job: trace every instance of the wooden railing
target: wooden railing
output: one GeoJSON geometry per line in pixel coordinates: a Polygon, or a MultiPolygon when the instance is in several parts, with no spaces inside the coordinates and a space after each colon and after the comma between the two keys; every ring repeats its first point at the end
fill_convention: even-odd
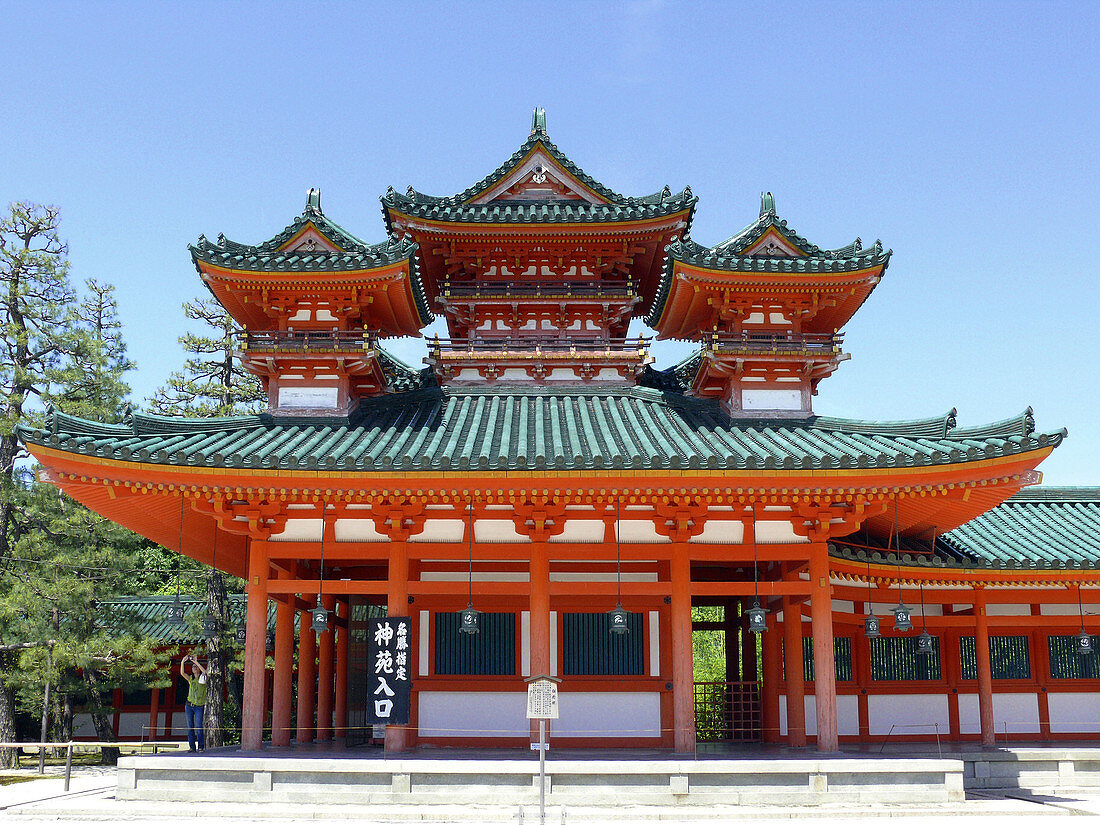
{"type": "Polygon", "coordinates": [[[558,298],[563,296],[604,297],[629,299],[637,295],[633,283],[622,281],[598,282],[563,282],[445,281],[441,286],[440,292],[443,297],[467,298],[493,296],[513,296],[558,298]]]}
{"type": "Polygon", "coordinates": [[[442,354],[460,354],[464,355],[518,353],[543,353],[547,354],[566,353],[611,355],[616,354],[631,355],[643,352],[648,348],[650,338],[614,339],[570,339],[523,337],[503,337],[499,338],[454,339],[434,338],[427,342],[431,357],[438,357],[442,354]]]}
{"type": "Polygon", "coordinates": [[[334,352],[365,351],[371,349],[374,344],[374,336],[367,330],[339,331],[309,330],[311,331],[246,331],[238,334],[239,348],[244,352],[334,352]]]}
{"type": "Polygon", "coordinates": [[[800,352],[819,353],[838,353],[843,340],[843,334],[785,333],[776,331],[767,333],[745,332],[738,334],[716,333],[710,335],[705,341],[707,349],[714,352],[727,352],[796,353],[800,352]]]}

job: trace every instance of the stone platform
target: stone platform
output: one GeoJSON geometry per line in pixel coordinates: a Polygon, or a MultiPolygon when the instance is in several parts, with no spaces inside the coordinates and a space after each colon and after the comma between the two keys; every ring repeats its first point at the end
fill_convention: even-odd
{"type": "MultiPolygon", "coordinates": [[[[150,801],[400,805],[453,805],[457,804],[530,805],[539,801],[539,767],[537,759],[472,758],[456,753],[453,758],[301,757],[291,755],[229,754],[126,757],[119,762],[117,799],[150,801]]],[[[843,757],[770,759],[679,759],[666,757],[651,759],[555,759],[547,761],[547,804],[568,806],[663,805],[743,805],[764,806],[860,803],[917,804],[960,802],[964,797],[964,764],[960,759],[843,757]]]]}

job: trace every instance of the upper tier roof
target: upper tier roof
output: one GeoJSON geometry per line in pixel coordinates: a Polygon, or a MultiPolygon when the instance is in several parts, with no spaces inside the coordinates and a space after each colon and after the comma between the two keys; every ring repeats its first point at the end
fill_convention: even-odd
{"type": "Polygon", "coordinates": [[[429,220],[465,223],[548,223],[559,224],[621,222],[658,218],[689,210],[686,220],[688,225],[696,200],[689,187],[674,195],[668,187],[650,196],[628,197],[615,192],[586,173],[550,141],[546,131],[544,110],[535,110],[530,136],[510,158],[478,182],[456,195],[445,197],[426,195],[410,187],[404,195],[390,187],[382,200],[387,229],[394,232],[394,213],[429,220]],[[542,174],[544,183],[548,175],[559,191],[549,188],[539,195],[509,193],[508,186],[525,186],[532,174],[542,174]]]}
{"type": "MultiPolygon", "coordinates": [[[[215,288],[211,281],[211,270],[251,276],[265,284],[278,280],[282,284],[291,275],[290,285],[300,287],[315,284],[340,286],[346,283],[370,282],[373,274],[385,270],[385,279],[389,281],[391,268],[404,264],[417,319],[422,326],[430,322],[431,316],[418,269],[416,254],[417,245],[408,237],[393,237],[376,244],[369,244],[348,232],[325,216],[320,208],[320,192],[310,189],[305,209],[288,226],[271,238],[258,244],[238,243],[220,235],[215,243],[201,235],[197,244],[188,247],[197,269],[217,297],[226,305],[225,289],[215,288]]],[[[400,334],[415,334],[415,330],[400,329],[400,334]]],[[[237,319],[255,326],[255,319],[237,319]]],[[[234,302],[230,300],[226,308],[232,312],[234,302]]]]}
{"type": "Polygon", "coordinates": [[[880,240],[865,250],[860,239],[835,249],[824,249],[810,242],[790,228],[777,214],[772,193],[764,193],[759,218],[736,235],[712,247],[706,247],[686,237],[675,239],[669,246],[657,293],[646,322],[667,337],[690,337],[698,331],[686,316],[694,314],[706,323],[698,308],[715,305],[707,299],[707,289],[724,290],[744,288],[746,292],[765,293],[770,285],[789,291],[793,288],[810,292],[835,285],[843,279],[847,288],[851,273],[870,272],[866,284],[858,284],[853,299],[842,302],[835,312],[828,313],[828,322],[837,328],[852,315],[869,293],[888,265],[892,252],[884,249],[880,240]],[[703,296],[694,298],[698,307],[681,301],[678,311],[684,318],[669,318],[671,297],[685,268],[691,283],[678,287],[703,296]]]}

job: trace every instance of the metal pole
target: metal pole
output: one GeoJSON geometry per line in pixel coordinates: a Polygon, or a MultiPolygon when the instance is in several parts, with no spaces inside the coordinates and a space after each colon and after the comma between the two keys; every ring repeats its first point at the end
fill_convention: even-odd
{"type": "Polygon", "coordinates": [[[70,788],[73,750],[73,744],[71,741],[67,744],[66,751],[65,780],[64,781],[64,791],[68,792],[70,788]]]}
{"type": "Polygon", "coordinates": [[[545,825],[545,764],[546,742],[546,720],[540,717],[539,724],[539,741],[540,773],[540,825],[545,825]]]}

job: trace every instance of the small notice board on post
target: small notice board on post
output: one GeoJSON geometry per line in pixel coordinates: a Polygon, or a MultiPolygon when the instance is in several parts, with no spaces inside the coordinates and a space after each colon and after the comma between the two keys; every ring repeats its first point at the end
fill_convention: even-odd
{"type": "Polygon", "coordinates": [[[558,685],[560,679],[548,676],[539,676],[528,679],[527,708],[527,719],[559,719],[558,700],[558,685]]]}

